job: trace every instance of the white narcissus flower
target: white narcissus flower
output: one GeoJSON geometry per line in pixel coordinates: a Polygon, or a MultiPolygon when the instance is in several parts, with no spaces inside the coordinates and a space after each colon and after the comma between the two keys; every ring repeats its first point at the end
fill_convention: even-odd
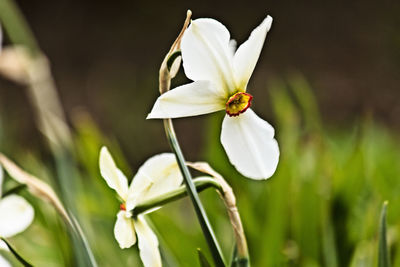
{"type": "Polygon", "coordinates": [[[157,100],[151,112],[147,118],[173,118],[199,115],[222,110],[227,112],[222,124],[221,141],[230,161],[242,175],[255,179],[267,179],[275,172],[279,158],[279,148],[277,142],[274,138],[274,129],[270,124],[259,117],[249,108],[253,97],[246,92],[247,85],[259,57],[267,33],[271,26],[272,18],[268,15],[261,24],[253,31],[248,39],[234,52],[235,44],[230,39],[230,34],[224,25],[213,19],[202,18],[194,20],[185,32],[181,42],[181,49],[184,69],[186,76],[194,82],[176,88],[161,95],[157,100]]]}
{"type": "Polygon", "coordinates": [[[101,174],[109,186],[115,190],[122,201],[114,229],[114,235],[121,248],[128,248],[135,244],[137,235],[141,259],[145,267],[154,267],[161,266],[161,259],[158,247],[158,239],[149,226],[146,221],[144,215],[139,215],[134,219],[131,211],[138,204],[151,198],[161,195],[177,188],[181,185],[183,178],[179,170],[174,154],[170,153],[159,154],[150,158],[141,166],[128,188],[128,181],[124,174],[118,169],[114,161],[107,148],[103,147],[100,152],[99,164],[101,174]]]}
{"type": "Polygon", "coordinates": [[[34,216],[34,210],[32,206],[23,198],[19,196],[14,194],[8,195],[1,199],[1,192],[3,176],[3,172],[0,164],[0,237],[6,238],[11,237],[25,230],[32,223],[34,216]]]}
{"type": "MultiPolygon", "coordinates": [[[[2,198],[1,191],[2,193],[3,174],[3,170],[0,164],[0,237],[4,238],[8,238],[13,236],[27,229],[32,222],[34,217],[34,210],[32,206],[23,198],[14,194],[9,195],[2,198]]],[[[4,266],[8,266],[5,259],[0,255],[0,267],[4,262],[4,266]]],[[[4,242],[0,240],[0,249],[6,249],[7,247],[4,242]]]]}

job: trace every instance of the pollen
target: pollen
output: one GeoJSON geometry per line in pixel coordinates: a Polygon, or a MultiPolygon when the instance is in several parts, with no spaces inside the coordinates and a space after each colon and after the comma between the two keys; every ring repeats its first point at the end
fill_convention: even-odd
{"type": "Polygon", "coordinates": [[[126,211],[126,207],[125,203],[121,203],[123,204],[120,204],[120,210],[126,211]]]}
{"type": "Polygon", "coordinates": [[[226,113],[230,116],[237,116],[244,112],[250,107],[253,96],[247,93],[242,92],[238,92],[231,96],[228,100],[226,104],[226,113]]]}

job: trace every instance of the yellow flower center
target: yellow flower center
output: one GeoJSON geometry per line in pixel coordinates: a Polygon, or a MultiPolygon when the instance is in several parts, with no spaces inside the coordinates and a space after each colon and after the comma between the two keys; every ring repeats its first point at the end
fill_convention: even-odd
{"type": "Polygon", "coordinates": [[[237,116],[242,113],[244,112],[250,107],[253,96],[247,93],[242,92],[238,92],[231,96],[228,100],[226,104],[226,113],[230,116],[237,116]]]}

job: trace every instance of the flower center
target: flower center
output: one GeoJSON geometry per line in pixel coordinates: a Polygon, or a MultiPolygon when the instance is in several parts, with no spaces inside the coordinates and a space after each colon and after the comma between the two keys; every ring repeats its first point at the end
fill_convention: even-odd
{"type": "Polygon", "coordinates": [[[126,211],[126,207],[125,203],[121,203],[123,204],[120,204],[120,210],[126,211]]]}
{"type": "Polygon", "coordinates": [[[239,114],[244,112],[250,107],[253,96],[247,93],[242,92],[238,92],[231,96],[228,100],[226,104],[226,113],[230,116],[238,116],[239,114]]]}

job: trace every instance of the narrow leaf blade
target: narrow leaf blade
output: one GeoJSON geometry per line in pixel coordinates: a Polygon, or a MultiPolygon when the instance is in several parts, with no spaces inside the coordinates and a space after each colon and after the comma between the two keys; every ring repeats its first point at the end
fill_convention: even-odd
{"type": "Polygon", "coordinates": [[[20,255],[17,252],[8,242],[6,239],[2,238],[0,238],[7,246],[10,251],[21,264],[26,267],[33,267],[33,265],[28,262],[20,255]]]}
{"type": "Polygon", "coordinates": [[[203,253],[200,248],[197,249],[200,265],[202,267],[211,267],[211,266],[207,259],[203,253]]]}
{"type": "Polygon", "coordinates": [[[388,203],[386,200],[383,204],[383,205],[380,218],[379,235],[379,239],[378,258],[378,267],[390,267],[389,252],[387,244],[386,223],[386,219],[387,207],[388,203]]]}

